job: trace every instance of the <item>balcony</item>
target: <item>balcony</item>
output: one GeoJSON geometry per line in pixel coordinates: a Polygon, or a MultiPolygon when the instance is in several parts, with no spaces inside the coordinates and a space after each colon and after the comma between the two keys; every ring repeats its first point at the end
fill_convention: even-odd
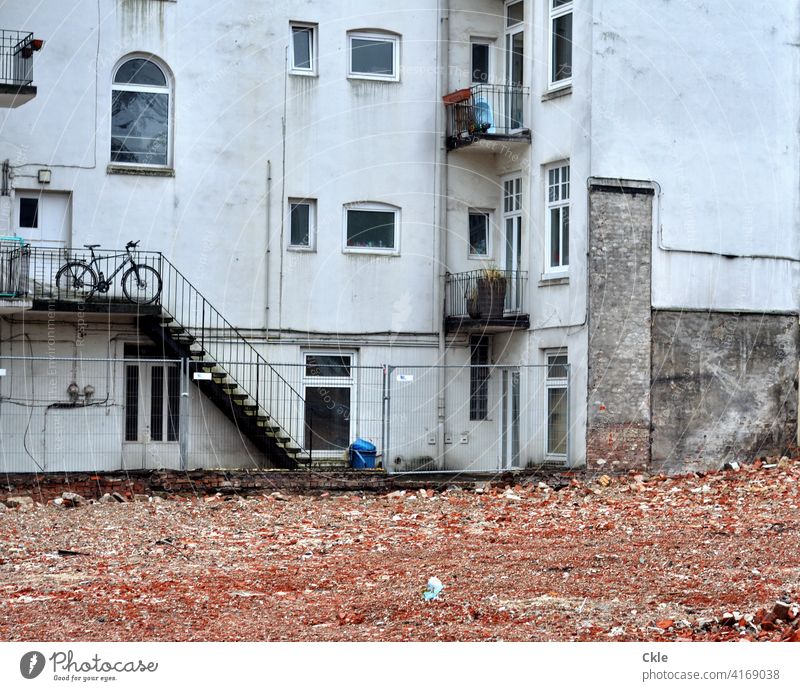
{"type": "Polygon", "coordinates": [[[0,315],[23,311],[31,308],[32,302],[27,293],[28,278],[27,274],[29,262],[30,251],[20,238],[12,237],[0,237],[0,315]]]}
{"type": "Polygon", "coordinates": [[[32,33],[16,31],[0,30],[0,108],[15,108],[31,100],[36,96],[37,90],[32,84],[33,80],[33,53],[42,47],[43,41],[39,39],[34,39],[32,33]]]}
{"type": "Polygon", "coordinates": [[[531,143],[531,130],[525,126],[525,113],[530,89],[520,86],[480,84],[447,95],[443,98],[447,114],[447,147],[449,151],[483,140],[489,140],[531,143]]]}
{"type": "Polygon", "coordinates": [[[525,296],[527,284],[527,272],[492,270],[493,278],[487,278],[487,273],[484,269],[446,275],[446,302],[445,329],[447,333],[461,332],[466,333],[493,333],[528,329],[530,325],[530,318],[525,309],[525,296]]]}

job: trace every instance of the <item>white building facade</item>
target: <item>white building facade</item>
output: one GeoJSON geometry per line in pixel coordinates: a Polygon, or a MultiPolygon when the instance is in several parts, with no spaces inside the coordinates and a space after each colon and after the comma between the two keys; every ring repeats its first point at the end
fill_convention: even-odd
{"type": "MultiPolygon", "coordinates": [[[[0,160],[6,161],[0,207],[0,234],[30,244],[24,289],[9,293],[0,325],[0,356],[7,358],[0,413],[7,471],[290,465],[301,460],[332,461],[358,436],[374,442],[386,470],[499,470],[537,466],[688,469],[718,467],[723,461],[780,452],[795,435],[798,290],[798,104],[793,85],[799,17],[791,2],[737,12],[687,0],[650,7],[604,0],[478,0],[422,2],[190,3],[180,0],[77,0],[68,12],[51,0],[35,7],[3,6],[2,25],[27,29],[46,43],[33,58],[37,95],[29,102],[0,111],[0,160]],[[122,295],[124,268],[109,287],[76,304],[56,278],[65,262],[91,259],[84,245],[117,248],[140,240],[133,257],[159,271],[162,293],[141,310],[122,295]],[[48,437],[47,419],[105,441],[91,452],[48,437]],[[98,359],[81,381],[73,359],[98,359]],[[54,391],[43,398],[30,387],[40,377],[54,391]]],[[[109,276],[126,255],[92,266],[109,276]]]]}

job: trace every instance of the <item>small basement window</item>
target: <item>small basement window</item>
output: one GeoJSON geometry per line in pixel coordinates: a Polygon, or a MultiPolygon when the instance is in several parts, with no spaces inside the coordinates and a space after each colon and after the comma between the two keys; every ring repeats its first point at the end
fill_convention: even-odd
{"type": "Polygon", "coordinates": [[[345,212],[345,246],[347,250],[386,253],[396,253],[398,249],[398,237],[397,229],[399,222],[399,210],[391,206],[380,204],[360,204],[346,207],[345,212]]]}

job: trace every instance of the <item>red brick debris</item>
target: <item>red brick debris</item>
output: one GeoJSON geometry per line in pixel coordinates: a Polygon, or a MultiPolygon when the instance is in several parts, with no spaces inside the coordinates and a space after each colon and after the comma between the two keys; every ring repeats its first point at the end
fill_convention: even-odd
{"type": "Polygon", "coordinates": [[[233,495],[105,497],[96,503],[70,493],[46,504],[6,496],[0,511],[0,640],[190,641],[277,640],[310,641],[369,640],[601,640],[673,641],[678,640],[800,640],[800,532],[799,459],[782,457],[719,472],[676,477],[632,475],[495,487],[479,483],[467,488],[399,490],[390,493],[293,495],[277,492],[245,497],[233,495]],[[426,604],[421,593],[432,575],[444,583],[442,594],[426,604]]]}

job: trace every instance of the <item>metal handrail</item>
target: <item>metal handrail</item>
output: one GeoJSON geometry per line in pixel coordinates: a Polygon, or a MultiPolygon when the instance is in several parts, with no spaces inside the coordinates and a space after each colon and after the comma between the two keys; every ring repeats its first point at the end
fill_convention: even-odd
{"type": "Polygon", "coordinates": [[[483,269],[446,275],[446,317],[469,317],[477,319],[487,319],[501,317],[511,314],[523,314],[525,309],[525,296],[527,281],[527,271],[506,271],[493,269],[491,279],[483,269]]]}
{"type": "Polygon", "coordinates": [[[507,84],[479,84],[474,86],[451,93],[444,97],[444,101],[447,113],[447,139],[450,147],[471,142],[480,137],[524,135],[529,138],[529,129],[525,123],[527,100],[529,87],[507,84]]]}
{"type": "Polygon", "coordinates": [[[33,80],[32,70],[33,34],[29,32],[8,30],[0,30],[0,83],[15,86],[29,86],[33,80]]]}
{"type": "MultiPolygon", "coordinates": [[[[256,349],[200,292],[162,253],[133,250],[132,255],[135,263],[149,265],[158,272],[162,281],[161,293],[152,305],[160,308],[163,314],[191,335],[202,349],[229,378],[232,386],[237,386],[250,397],[292,444],[302,450],[304,399],[256,349]]],[[[126,255],[126,250],[97,249],[93,252],[83,248],[32,248],[25,246],[27,257],[24,280],[16,282],[20,287],[14,296],[26,295],[34,300],[85,302],[79,294],[67,294],[55,283],[59,271],[67,262],[80,261],[90,264],[95,272],[109,279],[126,255]]],[[[107,292],[92,294],[91,302],[128,302],[121,289],[122,270],[107,286],[107,292]]],[[[0,278],[4,276],[5,257],[0,244],[0,278]]],[[[13,258],[19,263],[20,248],[15,245],[13,258]]]]}
{"type": "Polygon", "coordinates": [[[231,324],[169,260],[161,255],[163,288],[160,298],[161,310],[195,338],[197,343],[238,387],[246,392],[281,431],[289,437],[294,446],[303,451],[302,435],[305,400],[255,348],[236,327],[231,324]]]}

